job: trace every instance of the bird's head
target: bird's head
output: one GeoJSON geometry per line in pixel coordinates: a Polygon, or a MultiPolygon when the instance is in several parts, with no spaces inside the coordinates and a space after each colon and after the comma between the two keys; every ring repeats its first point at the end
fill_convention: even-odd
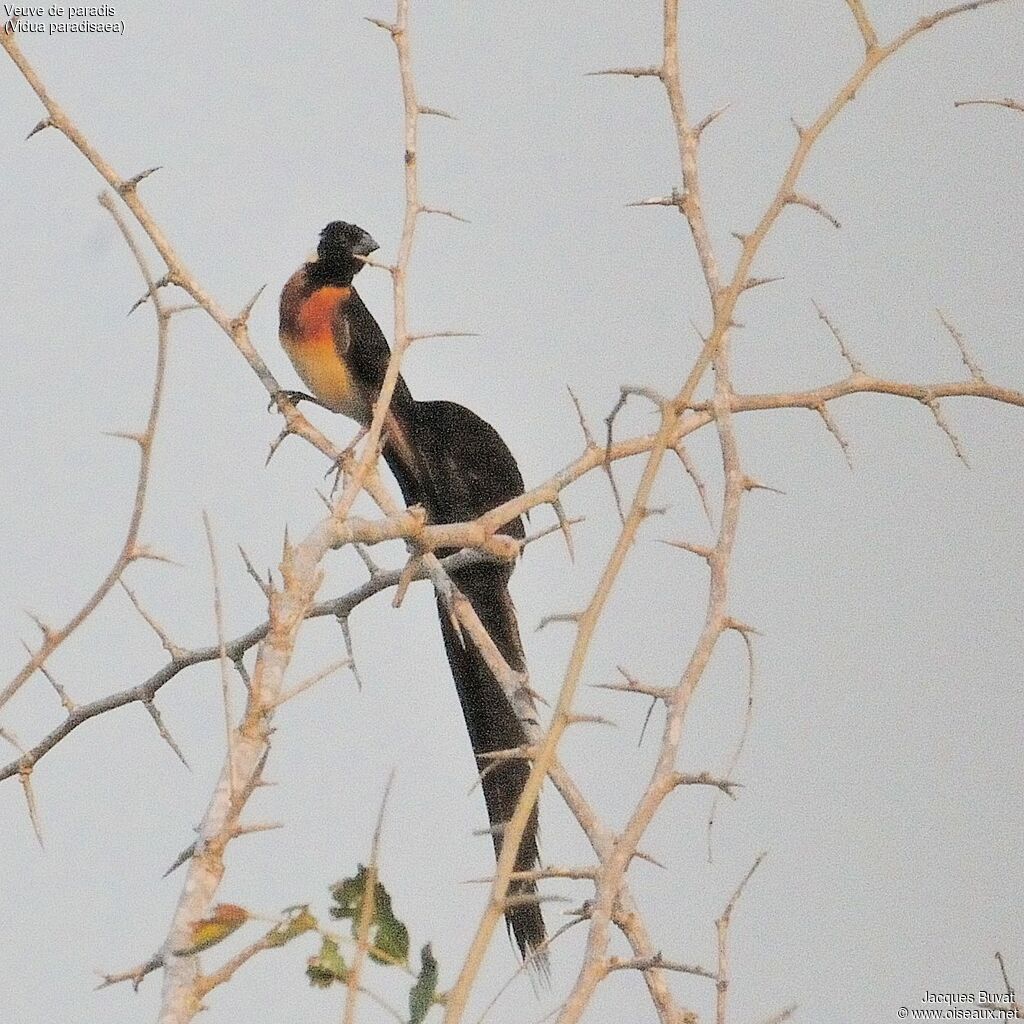
{"type": "Polygon", "coordinates": [[[341,221],[335,221],[328,224],[321,232],[315,260],[311,264],[319,277],[340,284],[348,284],[364,264],[358,257],[367,256],[380,248],[368,232],[354,224],[341,221]]]}

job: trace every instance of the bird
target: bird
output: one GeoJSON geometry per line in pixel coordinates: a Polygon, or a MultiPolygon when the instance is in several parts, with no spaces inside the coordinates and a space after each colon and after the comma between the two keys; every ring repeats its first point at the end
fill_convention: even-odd
{"type": "MultiPolygon", "coordinates": [[[[368,428],[392,352],[383,332],[353,286],[353,279],[378,245],[362,227],[343,221],[333,221],[322,229],[314,257],[303,264],[286,282],[280,298],[280,343],[311,394],[288,392],[294,400],[311,400],[368,428]]],[[[520,470],[506,443],[489,423],[465,407],[450,401],[415,401],[404,379],[399,375],[384,423],[382,454],[397,481],[407,506],[422,505],[431,524],[471,521],[525,492],[520,470]]],[[[439,594],[437,606],[443,641],[481,781],[496,858],[501,855],[503,830],[513,813],[531,770],[526,758],[488,759],[486,754],[525,747],[529,742],[525,727],[473,640],[458,628],[439,594]]],[[[516,614],[508,589],[511,563],[481,562],[451,570],[452,582],[470,603],[508,665],[518,673],[527,670],[516,614]]],[[[513,879],[508,888],[505,918],[522,957],[546,976],[545,927],[533,879],[513,879]]],[[[534,804],[514,862],[515,872],[529,872],[538,865],[538,812],[534,804]]],[[[517,516],[501,526],[498,532],[521,541],[525,535],[522,519],[517,516]]],[[[441,549],[440,558],[453,552],[441,549]]]]}

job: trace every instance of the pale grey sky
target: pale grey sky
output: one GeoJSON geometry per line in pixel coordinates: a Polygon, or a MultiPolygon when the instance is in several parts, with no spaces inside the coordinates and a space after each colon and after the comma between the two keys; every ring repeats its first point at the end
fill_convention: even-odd
{"type": "MultiPolygon", "coordinates": [[[[996,948],[1024,980],[1022,783],[1021,411],[966,399],[945,405],[973,466],[961,465],[923,407],[866,396],[833,408],[851,443],[855,472],[811,413],[766,413],[737,421],[746,467],[785,495],[759,494],[746,504],[733,575],[734,613],[761,629],[753,729],[736,777],[746,788],[720,812],[708,866],[705,793],[675,794],[643,843],[669,870],[637,864],[633,881],[667,958],[714,964],[714,918],[758,851],[770,851],[734,918],[732,1021],[753,1024],[795,1001],[800,1022],[886,1022],[925,993],[997,987],[996,948]]],[[[598,424],[626,382],[674,390],[698,349],[690,323],[707,324],[707,303],[682,217],[623,205],[679,183],[665,97],[652,81],[584,78],[585,70],[657,59],[661,4],[420,3],[413,7],[413,44],[420,97],[461,119],[424,123],[419,154],[424,197],[472,222],[424,221],[414,256],[410,309],[414,329],[466,328],[482,338],[418,345],[404,365],[414,395],[463,401],[498,427],[534,484],[580,451],[570,384],[598,424]]],[[[185,261],[226,308],[238,308],[265,281],[269,286],[253,317],[253,339],[283,383],[298,384],[276,340],[276,293],[331,218],[358,221],[392,254],[402,219],[400,105],[392,43],[363,17],[391,15],[390,3],[349,1],[296,8],[236,2],[172,11],[151,1],[117,6],[125,36],[26,38],[24,50],[89,138],[126,174],[159,163],[143,194],[185,261]]],[[[993,382],[1022,385],[1024,116],[992,107],[953,108],[954,99],[1023,94],[1024,4],[1011,0],[951,22],[917,41],[867,85],[814,153],[802,186],[843,222],[839,233],[805,209],[787,212],[755,269],[787,280],[746,297],[734,346],[739,389],[807,388],[845,370],[811,302],[823,303],[870,371],[926,382],[963,374],[934,309],[947,310],[993,382]]],[[[7,59],[0,60],[0,226],[4,529],[0,535],[3,680],[21,667],[26,607],[61,622],[105,572],[121,540],[135,469],[134,452],[100,432],[139,427],[147,404],[155,352],[148,313],[123,316],[141,290],[136,270],[95,196],[102,182],[66,141],[52,131],[21,141],[42,114],[35,98],[7,59]]],[[[235,844],[221,897],[267,913],[307,899],[326,909],[326,886],[366,857],[377,804],[391,767],[398,771],[384,842],[383,873],[416,947],[432,939],[447,986],[477,922],[485,892],[459,883],[492,870],[473,767],[427,588],[418,584],[397,613],[381,596],[352,617],[364,691],[345,675],[282,709],[269,772],[279,786],[259,794],[253,814],[288,828],[235,844]]],[[[47,843],[37,849],[16,781],[0,785],[0,1022],[75,1024],[152,1020],[160,981],[93,993],[94,973],[144,961],[164,935],[182,875],[160,876],[191,839],[224,753],[217,671],[205,666],[168,685],[158,700],[193,769],[183,770],[138,708],[92,721],[41,763],[34,776],[47,843]]],[[[296,441],[262,465],[278,425],[251,370],[201,314],[177,318],[144,539],[185,566],[136,565],[130,583],[181,644],[206,645],[215,635],[200,510],[210,511],[226,570],[226,611],[232,635],[262,619],[261,597],[232,553],[240,542],[260,565],[276,563],[285,524],[301,534],[320,514],[321,458],[296,441]]],[[[794,140],[789,118],[809,122],[859,58],[862,45],[842,0],[684,4],[682,42],[692,112],[733,104],[706,137],[702,168],[713,238],[726,264],[774,189],[794,140]]],[[[704,613],[706,572],[653,541],[659,537],[709,538],[692,486],[670,466],[657,490],[670,512],[647,526],[617,587],[583,682],[609,682],[618,663],[653,681],[675,680],[704,613]]],[[[572,566],[555,539],[529,550],[512,581],[535,687],[553,698],[564,670],[569,633],[533,624],[585,602],[615,535],[615,513],[599,473],[564,495],[570,513],[586,513],[572,566]]],[[[656,738],[636,749],[644,710],[603,691],[581,690],[581,710],[617,717],[620,729],[570,735],[564,757],[611,825],[622,823],[649,770],[656,738]]],[[[134,684],[163,663],[162,650],[117,594],[53,660],[54,672],[80,702],[134,684]]],[[[309,990],[300,942],[252,964],[209,1002],[208,1022],[338,1020],[340,993],[309,990]]],[[[723,642],[690,715],[681,768],[723,770],[741,726],[745,687],[741,644],[723,642]]],[[[562,994],[581,950],[582,929],[555,948],[553,995],[538,1002],[521,981],[488,1018],[508,1024],[538,1020],[562,994]]],[[[641,979],[617,975],[600,990],[587,1021],[652,1021],[641,979]]],[[[542,847],[548,862],[581,863],[587,849],[554,792],[544,793],[542,847]]],[[[1,721],[29,742],[55,723],[60,707],[43,681],[32,682],[1,721]]],[[[341,656],[336,627],[309,625],[292,679],[341,656]]],[[[923,0],[869,2],[884,38],[934,6],[923,0]]],[[[477,994],[478,1012],[516,964],[509,943],[496,938],[477,994]]],[[[390,336],[388,281],[364,272],[359,289],[390,336]]],[[[672,978],[677,994],[707,1016],[714,996],[707,981],[672,978]]],[[[325,596],[363,579],[349,554],[331,560],[325,596]]],[[[694,440],[693,452],[718,491],[711,435],[694,440]]],[[[641,406],[621,417],[620,431],[645,429],[653,420],[641,406]]],[[[317,421],[344,442],[352,426],[324,414],[317,421]]],[[[582,899],[585,885],[546,887],[582,899]]]]}

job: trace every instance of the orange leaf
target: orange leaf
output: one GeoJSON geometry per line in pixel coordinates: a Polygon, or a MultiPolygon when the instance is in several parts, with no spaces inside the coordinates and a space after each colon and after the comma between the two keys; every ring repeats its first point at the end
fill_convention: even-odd
{"type": "Polygon", "coordinates": [[[215,906],[210,916],[194,923],[190,929],[190,943],[187,947],[174,950],[175,955],[182,956],[193,955],[220,942],[235,931],[249,919],[249,912],[244,908],[234,904],[222,903],[215,906]]]}

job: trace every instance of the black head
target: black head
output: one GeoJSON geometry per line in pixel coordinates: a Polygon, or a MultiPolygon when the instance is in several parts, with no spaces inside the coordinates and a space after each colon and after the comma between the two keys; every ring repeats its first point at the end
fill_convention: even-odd
{"type": "Polygon", "coordinates": [[[380,247],[366,231],[354,224],[341,221],[330,222],[321,232],[316,261],[309,268],[325,281],[347,285],[364,264],[355,256],[367,256],[380,247]]]}

